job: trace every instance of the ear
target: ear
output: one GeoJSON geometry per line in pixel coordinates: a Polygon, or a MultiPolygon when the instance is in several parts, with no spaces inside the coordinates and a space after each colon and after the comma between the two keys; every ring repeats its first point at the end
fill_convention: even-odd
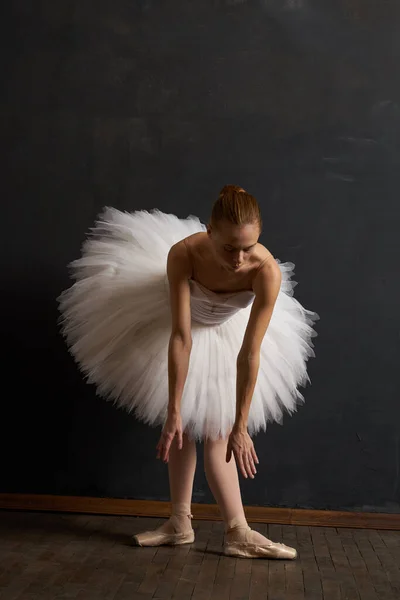
{"type": "Polygon", "coordinates": [[[207,232],[208,236],[210,236],[212,231],[212,228],[210,224],[207,224],[207,232]]]}

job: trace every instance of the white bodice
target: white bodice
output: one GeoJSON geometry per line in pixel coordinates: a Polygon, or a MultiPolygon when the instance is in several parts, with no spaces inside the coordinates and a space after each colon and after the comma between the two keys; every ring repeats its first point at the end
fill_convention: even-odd
{"type": "Polygon", "coordinates": [[[208,325],[218,325],[225,322],[241,309],[250,305],[254,299],[254,293],[251,291],[243,291],[223,293],[214,292],[205,287],[197,281],[190,279],[191,299],[191,313],[193,321],[208,325]]]}

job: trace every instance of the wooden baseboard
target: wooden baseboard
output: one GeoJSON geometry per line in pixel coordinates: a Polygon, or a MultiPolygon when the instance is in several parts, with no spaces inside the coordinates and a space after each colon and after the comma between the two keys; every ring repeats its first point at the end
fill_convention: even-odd
{"type": "MultiPolygon", "coordinates": [[[[124,499],[69,496],[20,494],[8,494],[2,493],[0,497],[0,509],[32,511],[45,511],[116,515],[156,517],[169,517],[170,506],[168,502],[124,499]]],[[[318,510],[261,507],[253,506],[245,506],[246,514],[249,522],[269,523],[290,525],[362,528],[371,529],[400,530],[400,514],[318,510]]],[[[192,511],[194,518],[204,520],[222,520],[217,505],[205,504],[192,504],[192,511]]]]}

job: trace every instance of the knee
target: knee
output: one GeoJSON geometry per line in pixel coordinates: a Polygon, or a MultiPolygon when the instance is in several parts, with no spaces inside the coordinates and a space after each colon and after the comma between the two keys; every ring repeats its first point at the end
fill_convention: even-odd
{"type": "Polygon", "coordinates": [[[215,440],[209,439],[204,440],[204,458],[206,459],[213,455],[226,453],[227,446],[228,440],[223,438],[219,438],[215,440]]]}

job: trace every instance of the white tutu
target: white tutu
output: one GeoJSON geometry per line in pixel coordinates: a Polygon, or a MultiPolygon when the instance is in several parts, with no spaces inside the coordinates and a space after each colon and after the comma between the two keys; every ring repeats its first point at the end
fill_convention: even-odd
{"type": "MultiPolygon", "coordinates": [[[[171,323],[168,284],[166,276],[167,255],[171,246],[182,239],[205,228],[196,216],[183,219],[159,211],[126,213],[109,208],[104,211],[83,247],[82,257],[70,264],[75,283],[59,296],[62,330],[70,350],[89,382],[95,384],[100,395],[135,413],[138,418],[152,425],[161,425],[165,422],[168,400],[168,347],[171,323]]],[[[226,437],[234,423],[236,399],[236,361],[250,313],[252,299],[247,292],[232,295],[229,302],[191,282],[192,296],[192,347],[188,375],[182,398],[181,411],[184,430],[195,439],[226,437]],[[208,306],[214,318],[207,322],[200,316],[208,306]]],[[[312,325],[318,317],[315,313],[304,309],[292,295],[295,283],[291,281],[294,265],[290,263],[279,263],[282,273],[282,283],[271,320],[262,344],[259,373],[250,409],[248,425],[250,435],[266,427],[268,421],[281,421],[284,410],[291,414],[304,398],[297,389],[309,381],[306,368],[308,357],[314,356],[311,339],[315,334],[312,325]]]]}

